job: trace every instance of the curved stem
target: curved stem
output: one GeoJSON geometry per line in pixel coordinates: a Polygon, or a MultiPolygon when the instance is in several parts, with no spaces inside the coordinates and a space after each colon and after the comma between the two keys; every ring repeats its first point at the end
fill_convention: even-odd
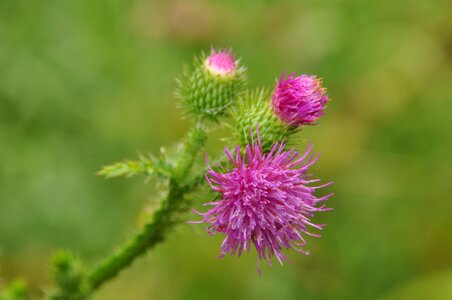
{"type": "Polygon", "coordinates": [[[142,255],[147,251],[163,240],[166,232],[174,225],[174,220],[172,220],[172,212],[176,210],[183,201],[185,192],[185,188],[179,186],[171,179],[169,192],[165,199],[162,201],[160,206],[149,221],[144,226],[140,232],[136,235],[120,249],[96,266],[88,275],[88,280],[91,291],[96,289],[104,283],[118,274],[122,270],[127,267],[138,257],[142,255]]]}
{"type": "Polygon", "coordinates": [[[165,235],[176,223],[175,214],[181,211],[186,194],[198,186],[188,182],[187,177],[190,173],[197,155],[207,140],[206,134],[201,123],[197,122],[189,132],[178,160],[169,180],[169,189],[167,194],[161,202],[159,207],[154,213],[150,219],[144,226],[139,233],[135,235],[122,247],[98,264],[91,270],[87,274],[85,283],[87,287],[84,291],[77,295],[65,291],[61,289],[57,291],[52,295],[47,299],[76,300],[85,299],[106,282],[116,276],[124,269],[131,265],[135,259],[141,256],[164,239],[165,235]]]}

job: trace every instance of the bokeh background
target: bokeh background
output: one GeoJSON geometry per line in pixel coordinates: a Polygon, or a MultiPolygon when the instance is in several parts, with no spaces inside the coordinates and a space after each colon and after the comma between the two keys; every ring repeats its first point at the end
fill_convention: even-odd
{"type": "MultiPolygon", "coordinates": [[[[55,249],[71,249],[91,264],[125,240],[140,225],[140,211],[151,202],[155,185],[143,183],[143,178],[105,180],[94,175],[100,166],[118,160],[137,157],[137,153],[156,153],[161,146],[169,146],[184,135],[188,122],[182,119],[174,98],[175,77],[201,50],[208,51],[211,45],[232,47],[247,67],[251,86],[273,86],[281,71],[314,74],[323,77],[332,100],[320,125],[306,129],[298,140],[299,148],[311,141],[322,155],[314,174],[336,183],[328,189],[336,194],[329,203],[335,209],[315,219],[328,224],[322,239],[309,239],[310,258],[290,252],[291,262],[284,266],[264,267],[261,278],[256,271],[254,254],[217,260],[220,237],[210,238],[200,226],[182,224],[158,247],[100,290],[92,299],[164,299],[452,299],[452,121],[452,6],[449,0],[417,1],[412,0],[372,1],[353,0],[263,1],[105,0],[51,1],[1,0],[0,5],[0,256],[1,276],[5,283],[17,276],[26,279],[35,293],[39,294],[38,286],[49,286],[46,263],[55,249]]],[[[219,129],[209,145],[211,153],[224,147],[220,139],[228,133],[219,129]]]]}

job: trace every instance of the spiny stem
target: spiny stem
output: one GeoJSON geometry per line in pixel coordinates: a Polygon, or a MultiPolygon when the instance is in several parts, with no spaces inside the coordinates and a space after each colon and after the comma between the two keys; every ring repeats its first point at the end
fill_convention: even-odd
{"type": "Polygon", "coordinates": [[[184,181],[187,177],[192,168],[200,148],[205,144],[207,140],[207,136],[201,121],[197,121],[193,127],[188,134],[186,142],[183,149],[182,154],[175,168],[174,172],[174,176],[175,180],[179,181],[184,181]]]}
{"type": "Polygon", "coordinates": [[[92,290],[94,290],[110,279],[114,277],[122,270],[127,267],[138,257],[142,255],[147,251],[163,240],[166,232],[174,225],[174,220],[172,220],[172,212],[175,211],[184,198],[185,189],[179,186],[171,180],[169,192],[165,199],[161,203],[159,209],[155,212],[153,216],[140,232],[136,235],[122,248],[96,266],[88,275],[88,281],[92,290]]]}
{"type": "Polygon", "coordinates": [[[124,246],[120,248],[111,255],[102,261],[87,273],[86,280],[87,289],[79,294],[75,295],[70,292],[66,292],[61,288],[46,299],[71,300],[80,300],[85,299],[89,296],[102,285],[119,274],[118,273],[133,263],[134,260],[144,254],[148,250],[152,248],[164,239],[165,235],[176,223],[176,213],[182,211],[185,195],[197,186],[187,182],[186,178],[189,174],[192,168],[198,153],[205,144],[207,137],[201,122],[197,122],[189,132],[185,141],[182,152],[169,179],[169,187],[168,192],[151,218],[144,226],[141,231],[131,238],[124,246]]]}

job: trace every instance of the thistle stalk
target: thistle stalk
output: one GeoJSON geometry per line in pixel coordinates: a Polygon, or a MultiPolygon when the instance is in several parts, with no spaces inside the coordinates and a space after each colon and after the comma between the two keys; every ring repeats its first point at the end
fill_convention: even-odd
{"type": "Polygon", "coordinates": [[[197,186],[187,182],[186,177],[189,175],[198,154],[205,144],[207,139],[203,124],[199,120],[188,133],[181,152],[169,179],[168,191],[166,195],[160,202],[159,208],[155,211],[143,228],[121,247],[108,257],[103,260],[87,272],[83,286],[80,284],[79,289],[73,290],[67,290],[60,286],[56,291],[46,299],[59,300],[80,300],[85,299],[105,283],[116,276],[123,270],[129,266],[139,257],[143,255],[149,250],[164,240],[166,233],[172,229],[177,222],[177,214],[184,209],[181,204],[184,202],[185,195],[197,186]]]}

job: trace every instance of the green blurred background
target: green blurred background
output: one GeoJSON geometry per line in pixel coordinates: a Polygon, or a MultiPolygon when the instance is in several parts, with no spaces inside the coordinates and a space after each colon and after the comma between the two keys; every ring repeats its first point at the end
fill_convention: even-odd
{"type": "MultiPolygon", "coordinates": [[[[332,100],[319,126],[306,129],[299,139],[300,148],[311,140],[322,156],[314,174],[336,183],[328,189],[336,194],[328,204],[335,209],[315,219],[328,224],[322,239],[309,239],[310,258],[290,252],[291,262],[284,266],[264,267],[262,278],[256,274],[255,255],[217,259],[221,237],[209,237],[200,226],[182,224],[158,247],[96,293],[94,299],[414,299],[452,299],[452,120],[452,6],[450,1],[381,0],[240,1],[62,0],[51,1],[0,0],[0,266],[3,280],[7,281],[18,276],[26,279],[38,294],[37,286],[49,286],[46,263],[55,249],[71,249],[89,262],[94,262],[125,240],[140,223],[140,211],[150,202],[155,186],[140,179],[116,179],[108,181],[93,175],[101,165],[127,158],[135,158],[138,152],[156,153],[161,146],[169,146],[184,135],[188,122],[182,119],[174,98],[175,77],[194,55],[214,45],[232,47],[248,68],[251,85],[272,85],[282,71],[313,74],[323,77],[332,100]]],[[[219,140],[226,132],[219,130],[208,147],[217,152],[223,145],[219,140]]]]}

